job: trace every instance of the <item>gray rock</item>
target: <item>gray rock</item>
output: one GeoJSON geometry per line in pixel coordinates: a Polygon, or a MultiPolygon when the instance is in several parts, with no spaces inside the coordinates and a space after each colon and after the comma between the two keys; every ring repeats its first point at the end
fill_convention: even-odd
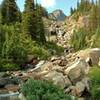
{"type": "Polygon", "coordinates": [[[85,86],[88,92],[90,92],[90,78],[86,77],[84,78],[83,78],[81,82],[83,82],[83,83],[85,86]]]}
{"type": "Polygon", "coordinates": [[[88,63],[92,63],[89,65],[98,65],[100,56],[100,48],[93,48],[91,49],[81,50],[78,54],[77,56],[83,59],[85,59],[86,62],[89,58],[91,60],[92,61],[88,63]]]}
{"type": "Polygon", "coordinates": [[[62,88],[64,88],[66,86],[67,82],[67,79],[69,84],[69,81],[66,77],[66,80],[62,73],[59,73],[55,71],[52,71],[50,72],[46,75],[43,77],[48,80],[53,81],[54,84],[60,86],[62,88]],[[65,83],[65,81],[66,81],[66,82],[65,83]]]}
{"type": "Polygon", "coordinates": [[[82,79],[84,76],[85,75],[89,72],[89,68],[88,64],[83,60],[81,59],[77,61],[72,65],[65,70],[65,74],[67,74],[70,79],[74,84],[82,79]]]}
{"type": "Polygon", "coordinates": [[[65,76],[64,77],[66,87],[68,87],[72,85],[72,84],[67,75],[65,76]]]}
{"type": "Polygon", "coordinates": [[[4,72],[0,72],[0,78],[4,77],[6,73],[4,72]]]}
{"type": "Polygon", "coordinates": [[[0,88],[4,88],[7,84],[19,84],[19,82],[17,78],[11,78],[7,77],[9,78],[1,78],[0,81],[0,88]]]}
{"type": "Polygon", "coordinates": [[[85,84],[81,82],[77,82],[76,84],[76,88],[78,92],[79,96],[81,96],[84,91],[86,86],[85,85],[85,84]]]}
{"type": "Polygon", "coordinates": [[[19,99],[22,100],[26,100],[25,96],[21,93],[19,95],[19,99]]]}

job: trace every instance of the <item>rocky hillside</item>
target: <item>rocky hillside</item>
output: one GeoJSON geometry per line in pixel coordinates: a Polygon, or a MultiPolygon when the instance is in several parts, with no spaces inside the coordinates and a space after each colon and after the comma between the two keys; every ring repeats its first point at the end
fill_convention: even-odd
{"type": "MultiPolygon", "coordinates": [[[[0,73],[0,92],[8,93],[10,96],[14,95],[16,96],[17,94],[17,99],[9,99],[12,100],[18,100],[18,95],[20,99],[20,100],[24,100],[21,98],[23,98],[20,92],[19,93],[20,87],[20,85],[25,82],[30,78],[31,78],[34,80],[46,80],[51,81],[56,85],[57,85],[63,89],[66,94],[69,94],[74,97],[78,97],[79,99],[77,100],[92,100],[91,97],[91,89],[90,78],[88,77],[87,76],[91,68],[91,67],[95,65],[100,66],[100,48],[95,48],[82,50],[75,52],[74,53],[72,49],[66,48],[68,49],[65,49],[63,54],[59,56],[54,56],[47,60],[42,60],[37,63],[39,64],[33,65],[34,61],[32,58],[32,63],[27,65],[32,69],[29,69],[25,71],[14,71],[8,72],[10,71],[0,73]],[[11,94],[9,94],[10,93],[11,91],[11,94]],[[9,80],[9,84],[8,82],[9,80]]],[[[72,15],[71,17],[66,18],[66,20],[62,22],[56,21],[51,20],[44,18],[43,19],[45,23],[46,29],[49,37],[55,36],[55,42],[59,45],[64,47],[68,47],[69,45],[69,41],[74,31],[81,27],[87,27],[88,23],[88,16],[80,16],[78,20],[75,20],[72,15]]]]}
{"type": "Polygon", "coordinates": [[[88,27],[89,25],[89,16],[81,16],[76,20],[74,15],[68,17],[66,17],[64,21],[57,21],[51,20],[44,18],[44,20],[46,28],[46,34],[48,34],[49,40],[55,42],[60,46],[65,47],[69,46],[69,42],[74,32],[83,27],[88,27]]]}
{"type": "Polygon", "coordinates": [[[56,10],[49,14],[49,18],[56,21],[63,21],[66,17],[66,15],[62,12],[64,11],[57,9],[59,10],[56,10]]]}

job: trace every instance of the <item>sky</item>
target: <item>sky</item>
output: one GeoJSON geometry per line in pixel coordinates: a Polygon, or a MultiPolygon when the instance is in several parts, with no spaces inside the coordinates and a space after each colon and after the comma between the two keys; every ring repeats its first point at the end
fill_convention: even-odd
{"type": "MultiPolygon", "coordinates": [[[[73,8],[77,6],[77,0],[37,0],[37,2],[47,9],[48,12],[50,13],[55,10],[57,9],[61,9],[66,15],[70,15],[70,8],[73,7],[73,8]]],[[[22,12],[24,8],[24,0],[16,0],[19,7],[22,12]]],[[[0,0],[0,4],[2,1],[3,0],[0,0]]]]}

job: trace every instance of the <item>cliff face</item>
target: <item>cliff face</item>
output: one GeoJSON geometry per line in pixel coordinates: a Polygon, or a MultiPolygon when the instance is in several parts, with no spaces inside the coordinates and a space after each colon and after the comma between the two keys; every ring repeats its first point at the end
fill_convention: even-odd
{"type": "Polygon", "coordinates": [[[53,11],[53,12],[49,14],[49,18],[56,21],[64,21],[66,17],[66,16],[63,12],[62,10],[57,10],[53,11]]]}

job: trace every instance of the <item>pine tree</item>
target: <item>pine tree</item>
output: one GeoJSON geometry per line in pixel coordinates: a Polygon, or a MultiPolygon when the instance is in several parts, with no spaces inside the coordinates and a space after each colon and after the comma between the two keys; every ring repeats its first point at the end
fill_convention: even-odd
{"type": "Polygon", "coordinates": [[[74,10],[71,6],[70,10],[71,16],[74,12],[74,10]]]}
{"type": "Polygon", "coordinates": [[[80,4],[78,0],[77,3],[77,8],[79,8],[80,4]]]}
{"type": "Polygon", "coordinates": [[[92,2],[92,5],[94,5],[94,0],[90,1],[92,2]]]}
{"type": "Polygon", "coordinates": [[[35,4],[34,5],[34,0],[26,0],[25,3],[24,7],[25,6],[24,12],[26,13],[30,12],[34,12],[35,4]]]}
{"type": "Polygon", "coordinates": [[[37,31],[36,29],[38,35],[37,36],[38,41],[42,43],[45,43],[46,41],[45,35],[44,24],[42,18],[43,15],[44,17],[43,12],[44,10],[41,5],[36,5],[36,19],[37,17],[36,22],[37,20],[36,24],[37,22],[36,27],[37,31]]]}
{"type": "Polygon", "coordinates": [[[2,5],[1,3],[1,8],[2,22],[4,24],[9,24],[17,22],[17,21],[21,21],[21,14],[15,1],[16,0],[3,0],[2,5]]]}
{"type": "Polygon", "coordinates": [[[100,0],[98,0],[97,11],[97,21],[98,23],[97,22],[99,29],[100,27],[100,0]]]}
{"type": "Polygon", "coordinates": [[[36,19],[35,12],[35,7],[34,0],[26,0],[25,2],[23,15],[22,22],[23,33],[25,33],[31,35],[32,39],[36,40],[36,34],[37,36],[36,31],[36,27],[35,23],[36,25],[35,21],[36,23],[35,17],[36,19]]]}
{"type": "Polygon", "coordinates": [[[38,42],[44,43],[46,41],[45,36],[44,27],[42,19],[42,16],[44,16],[44,9],[40,6],[36,4],[35,6],[34,1],[35,0],[26,0],[25,3],[25,7],[23,15],[23,19],[22,23],[23,27],[23,32],[27,34],[31,35],[32,39],[38,42]]]}
{"type": "Polygon", "coordinates": [[[79,11],[79,13],[83,14],[89,12],[91,9],[91,4],[90,0],[81,0],[80,3],[78,1],[77,6],[77,11],[79,11]]]}
{"type": "Polygon", "coordinates": [[[42,18],[43,17],[47,17],[48,19],[48,13],[46,9],[40,5],[40,10],[42,18]]]}
{"type": "Polygon", "coordinates": [[[98,18],[98,16],[97,18],[98,14],[97,9],[97,5],[93,5],[90,13],[90,31],[93,31],[97,28],[98,24],[97,25],[98,21],[97,22],[98,18]]]}

